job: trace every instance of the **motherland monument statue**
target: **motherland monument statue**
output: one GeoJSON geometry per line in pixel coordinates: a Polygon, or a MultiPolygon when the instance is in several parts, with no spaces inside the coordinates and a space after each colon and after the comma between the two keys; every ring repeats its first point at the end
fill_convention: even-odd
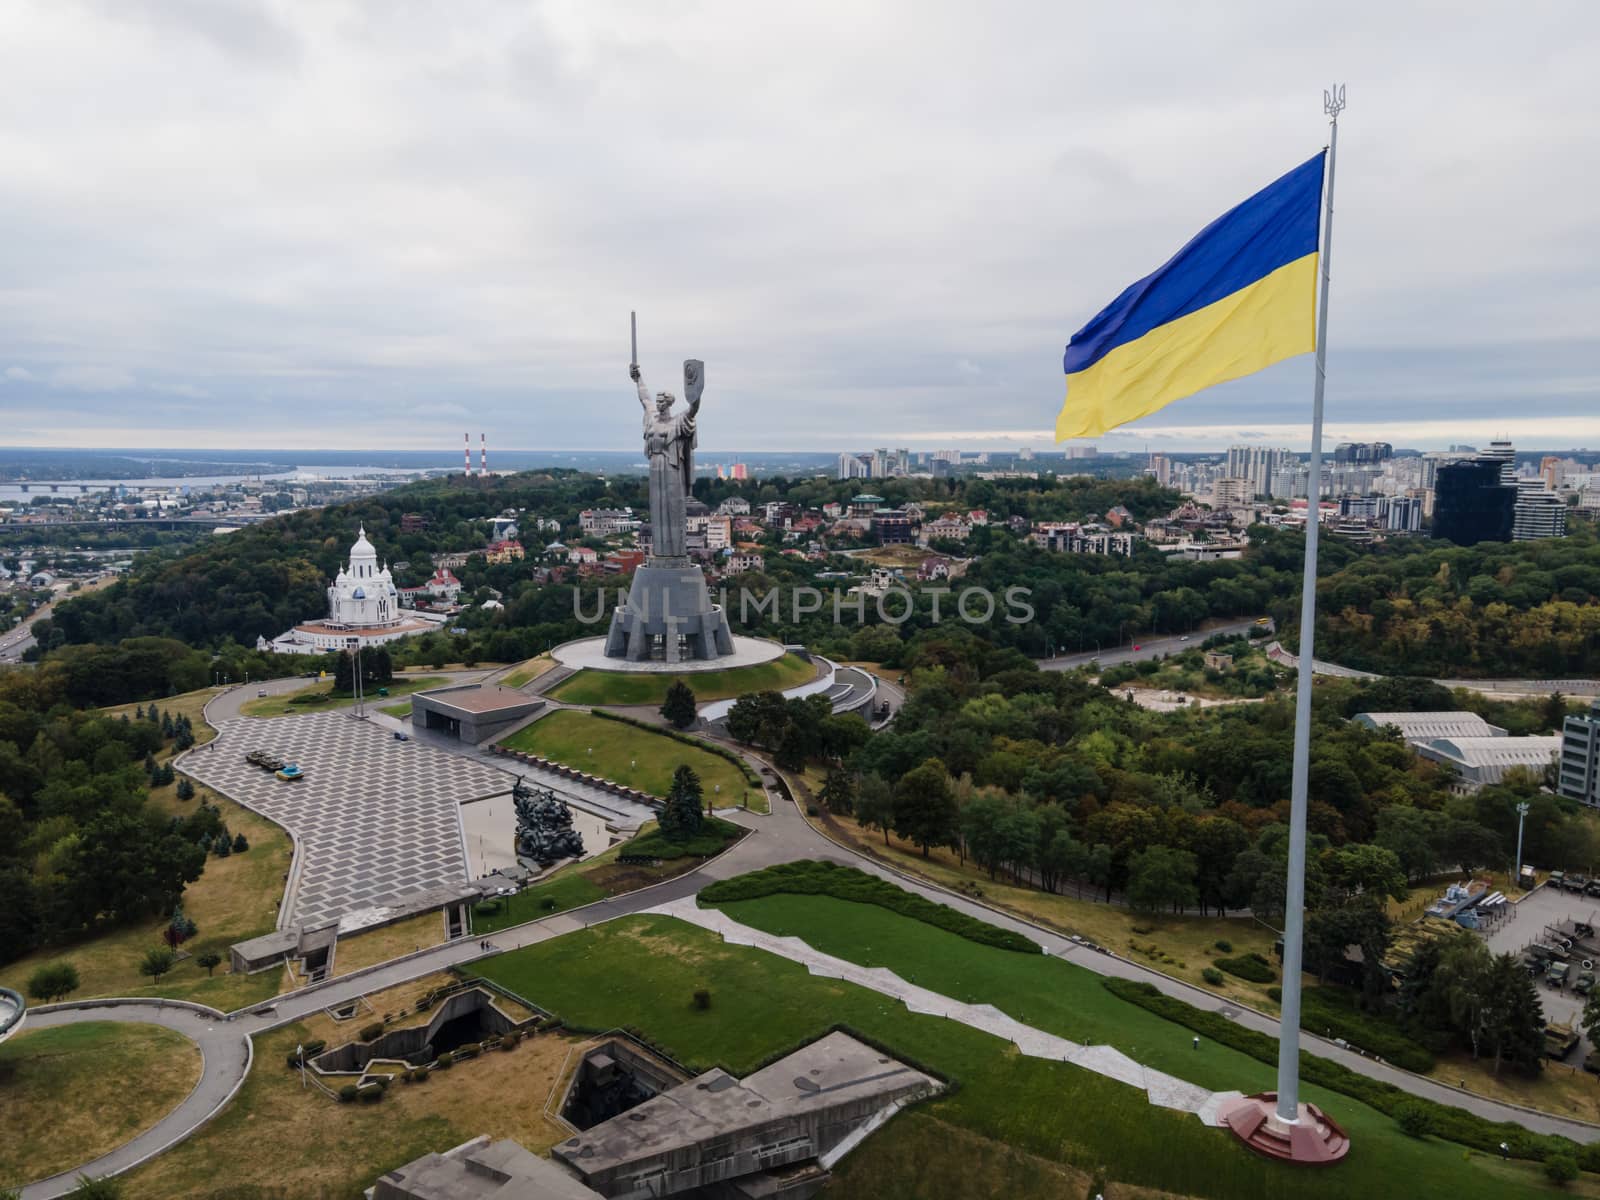
{"type": "Polygon", "coordinates": [[[650,557],[636,570],[625,601],[614,610],[604,649],[605,656],[639,662],[657,660],[667,663],[716,659],[736,653],[731,633],[723,610],[712,602],[700,567],[687,556],[686,502],[693,479],[693,458],[704,379],[704,363],[694,359],[684,361],[685,410],[674,413],[675,396],[666,391],[651,397],[638,363],[636,321],[633,330],[633,355],[629,370],[643,411],[643,443],[649,466],[649,511],[652,541],[650,557]]]}

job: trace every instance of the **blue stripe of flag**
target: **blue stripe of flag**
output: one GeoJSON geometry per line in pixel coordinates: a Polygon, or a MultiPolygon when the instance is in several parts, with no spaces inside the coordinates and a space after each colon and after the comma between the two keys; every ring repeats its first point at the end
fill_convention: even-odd
{"type": "Polygon", "coordinates": [[[1117,347],[1139,339],[1156,328],[1205,307],[1261,279],[1281,267],[1317,250],[1325,150],[1214,220],[1159,269],[1130,286],[1073,336],[1064,354],[1064,372],[1069,375],[1086,369],[1117,347]]]}

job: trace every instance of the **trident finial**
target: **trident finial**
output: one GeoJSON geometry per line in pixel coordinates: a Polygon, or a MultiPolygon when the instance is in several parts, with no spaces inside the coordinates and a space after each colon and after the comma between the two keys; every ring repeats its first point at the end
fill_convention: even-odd
{"type": "Polygon", "coordinates": [[[1346,106],[1346,85],[1336,84],[1329,89],[1324,91],[1324,112],[1335,121],[1346,106]]]}

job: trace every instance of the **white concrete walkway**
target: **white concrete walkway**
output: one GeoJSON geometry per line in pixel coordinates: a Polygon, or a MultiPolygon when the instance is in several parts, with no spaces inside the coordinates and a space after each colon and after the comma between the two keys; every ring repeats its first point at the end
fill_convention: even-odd
{"type": "Polygon", "coordinates": [[[1084,1046],[1017,1021],[990,1004],[971,1005],[911,984],[886,968],[867,968],[818,951],[799,938],[775,936],[737,922],[718,909],[701,909],[692,894],[661,904],[645,911],[673,917],[715,932],[730,944],[754,947],[802,964],[811,975],[841,979],[900,1001],[913,1013],[941,1016],[1011,1042],[1023,1055],[1069,1063],[1144,1090],[1153,1105],[1193,1113],[1208,1125],[1217,1125],[1216,1112],[1223,1103],[1240,1096],[1239,1092],[1214,1093],[1194,1084],[1140,1065],[1116,1049],[1107,1045],[1084,1046]]]}

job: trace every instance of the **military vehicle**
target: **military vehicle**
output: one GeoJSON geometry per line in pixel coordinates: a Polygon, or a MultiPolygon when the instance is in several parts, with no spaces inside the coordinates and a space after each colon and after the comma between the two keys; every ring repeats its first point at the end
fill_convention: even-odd
{"type": "Polygon", "coordinates": [[[1545,1053],[1548,1058],[1563,1059],[1579,1044],[1581,1039],[1578,1031],[1573,1024],[1552,1023],[1547,1024],[1545,1031],[1545,1053]]]}
{"type": "Polygon", "coordinates": [[[1545,981],[1547,985],[1559,989],[1565,986],[1570,969],[1570,964],[1560,961],[1554,961],[1546,968],[1545,981]]]}

